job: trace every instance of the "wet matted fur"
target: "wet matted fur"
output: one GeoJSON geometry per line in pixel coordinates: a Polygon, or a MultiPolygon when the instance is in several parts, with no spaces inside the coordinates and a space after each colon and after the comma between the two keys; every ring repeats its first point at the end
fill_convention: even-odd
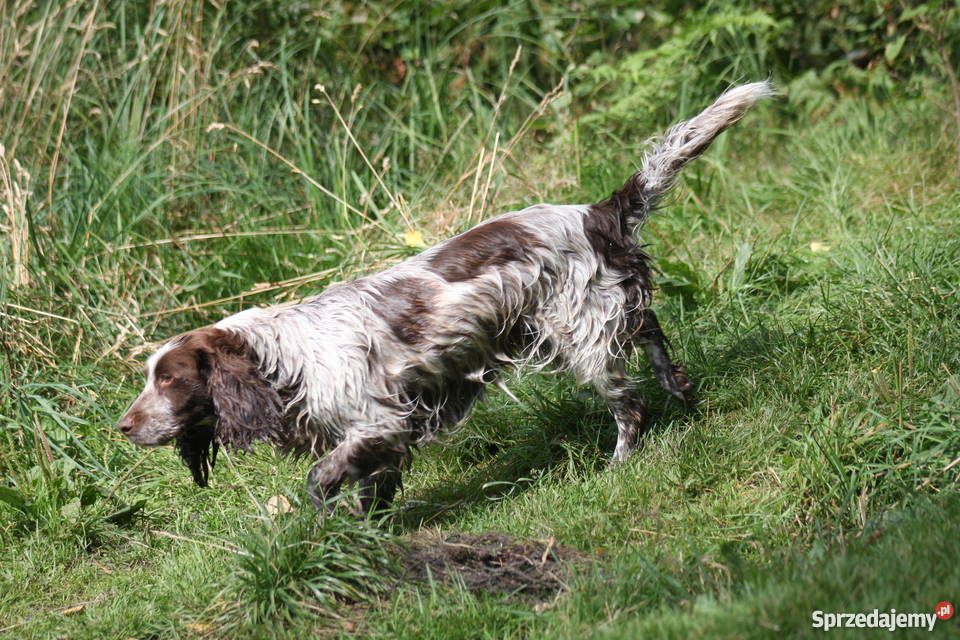
{"type": "Polygon", "coordinates": [[[338,494],[344,481],[360,482],[363,508],[392,499],[412,445],[432,439],[442,427],[462,421],[488,384],[496,383],[503,367],[519,365],[571,372],[580,383],[590,383],[607,402],[618,426],[618,439],[612,460],[621,461],[634,449],[644,428],[644,406],[625,367],[634,346],[642,346],[662,387],[682,401],[692,398],[690,381],[668,356],[666,339],[650,306],[653,284],[650,262],[634,235],[686,163],[700,155],[718,134],[739,120],[754,102],[773,93],[768,82],[733,87],[697,116],[679,124],[654,141],[639,170],[605,201],[583,205],[541,204],[490,219],[384,271],[335,286],[296,305],[249,309],[170,340],[148,359],[146,386],[118,426],[136,444],[156,445],[175,440],[197,483],[204,487],[219,445],[248,450],[254,442],[267,441],[285,450],[320,458],[308,475],[308,494],[319,507],[338,494]]]}

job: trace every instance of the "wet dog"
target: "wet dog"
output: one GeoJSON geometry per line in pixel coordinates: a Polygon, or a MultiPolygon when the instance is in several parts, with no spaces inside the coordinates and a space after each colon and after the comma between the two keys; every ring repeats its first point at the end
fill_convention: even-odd
{"type": "Polygon", "coordinates": [[[541,204],[490,219],[382,272],[337,285],[296,305],[250,309],[171,339],[147,360],[146,386],[117,426],[134,443],[151,446],[175,441],[197,484],[205,485],[219,445],[248,450],[256,442],[268,442],[288,451],[320,458],[308,475],[308,493],[318,508],[338,494],[344,481],[359,482],[363,510],[392,500],[413,445],[432,439],[444,426],[459,423],[504,368],[519,365],[571,372],[580,383],[590,383],[607,402],[619,430],[613,461],[626,459],[644,430],[644,405],[627,373],[626,361],[636,346],[642,347],[662,388],[683,401],[692,399],[691,384],[679,365],[672,364],[664,335],[650,305],[653,288],[651,261],[634,236],[686,163],[700,155],[720,133],[740,119],[754,102],[773,93],[770,84],[762,82],[732,88],[696,117],[676,125],[653,143],[639,170],[606,200],[584,205],[541,204]]]}

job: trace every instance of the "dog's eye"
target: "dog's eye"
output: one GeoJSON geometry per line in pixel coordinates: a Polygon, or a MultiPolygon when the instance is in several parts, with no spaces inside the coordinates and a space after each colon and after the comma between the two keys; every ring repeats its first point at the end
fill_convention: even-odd
{"type": "Polygon", "coordinates": [[[173,382],[173,376],[166,374],[160,374],[158,377],[158,381],[161,386],[167,386],[173,382]]]}

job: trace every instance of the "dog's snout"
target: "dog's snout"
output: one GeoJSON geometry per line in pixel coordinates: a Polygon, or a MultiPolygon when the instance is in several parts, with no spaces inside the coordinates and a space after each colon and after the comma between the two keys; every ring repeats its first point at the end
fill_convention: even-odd
{"type": "Polygon", "coordinates": [[[118,429],[126,435],[132,431],[134,427],[134,421],[132,416],[128,414],[121,419],[117,425],[118,429]]]}

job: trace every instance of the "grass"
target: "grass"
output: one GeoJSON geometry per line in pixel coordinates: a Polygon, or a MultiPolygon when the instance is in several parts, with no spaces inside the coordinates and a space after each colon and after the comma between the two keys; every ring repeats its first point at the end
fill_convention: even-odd
{"type": "MultiPolygon", "coordinates": [[[[402,233],[417,230],[431,243],[496,212],[540,201],[592,201],[618,186],[641,155],[643,138],[699,108],[716,87],[766,62],[755,50],[769,25],[742,39],[681,28],[679,39],[656,41],[664,53],[696,36],[716,57],[667,84],[685,105],[675,113],[658,103],[614,122],[603,115],[624,97],[551,90],[579,51],[550,38],[550,20],[569,26],[576,16],[469,13],[455,20],[428,12],[401,25],[373,2],[361,27],[345,12],[297,21],[267,1],[221,10],[187,0],[146,8],[131,4],[4,5],[0,12],[3,100],[0,233],[0,637],[350,637],[471,638],[769,637],[811,635],[811,611],[924,611],[960,592],[957,568],[960,389],[960,226],[953,125],[945,83],[917,74],[920,92],[835,91],[831,78],[782,78],[786,96],[758,109],[687,171],[671,202],[642,232],[662,271],[657,309],[704,402],[687,412],[645,380],[653,430],[627,465],[606,469],[616,432],[602,402],[567,379],[533,375],[507,381],[520,402],[494,391],[465,425],[417,455],[392,521],[378,530],[337,518],[318,525],[300,504],[307,465],[260,448],[250,455],[222,454],[209,489],[196,490],[172,451],[134,449],[112,427],[141,384],[140,367],[153,342],[248,306],[291,300],[415,253],[402,233]],[[467,591],[456,585],[406,585],[384,591],[383,544],[425,530],[503,533],[576,547],[592,559],[575,568],[568,592],[542,602],[467,591]],[[285,495],[296,512],[266,519],[265,503],[285,495]],[[389,48],[397,32],[422,34],[402,55],[389,48]]],[[[591,43],[607,74],[625,73],[599,34],[591,43]]],[[[956,619],[937,624],[940,635],[956,629],[956,619]]]]}

